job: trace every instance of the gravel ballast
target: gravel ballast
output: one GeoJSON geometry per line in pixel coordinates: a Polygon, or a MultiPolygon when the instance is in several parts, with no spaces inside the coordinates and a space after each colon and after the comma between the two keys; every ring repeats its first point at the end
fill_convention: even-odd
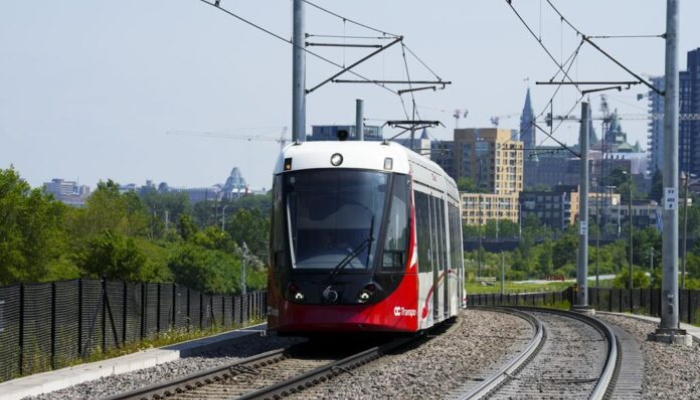
{"type": "Polygon", "coordinates": [[[57,400],[82,399],[86,400],[99,399],[138,388],[173,379],[206,369],[213,368],[237,360],[272,350],[289,346],[303,340],[295,338],[262,337],[253,335],[228,346],[212,352],[203,353],[193,357],[188,357],[149,368],[118,375],[114,375],[76,385],[65,389],[36,396],[28,397],[22,400],[57,400]]]}
{"type": "Polygon", "coordinates": [[[700,347],[696,341],[689,347],[646,341],[647,335],[655,330],[655,325],[652,323],[633,319],[629,317],[598,314],[598,318],[606,322],[620,327],[633,336],[640,344],[644,360],[644,374],[642,388],[642,399],[687,399],[700,397],[700,347]]]}
{"type": "Polygon", "coordinates": [[[467,310],[461,313],[458,326],[418,347],[395,355],[390,355],[364,367],[332,380],[326,384],[303,391],[294,398],[305,399],[434,399],[446,397],[453,389],[463,386],[465,382],[477,382],[487,377],[524,347],[532,338],[534,331],[530,324],[519,317],[491,311],[467,310]]]}

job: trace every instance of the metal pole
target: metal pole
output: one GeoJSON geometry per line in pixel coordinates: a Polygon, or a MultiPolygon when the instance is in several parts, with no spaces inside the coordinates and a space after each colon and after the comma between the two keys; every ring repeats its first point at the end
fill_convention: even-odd
{"type": "MultiPolygon", "coordinates": [[[[633,289],[633,227],[632,204],[632,175],[630,170],[628,182],[629,190],[628,213],[629,235],[629,260],[628,271],[629,275],[628,284],[629,290],[633,289]]],[[[630,296],[632,296],[632,292],[630,291],[630,296]]]]}
{"type": "Polygon", "coordinates": [[[356,99],[356,135],[359,141],[364,141],[364,105],[362,99],[356,99]]]}
{"type": "Polygon", "coordinates": [[[589,102],[582,102],[582,114],[580,134],[580,150],[581,154],[580,175],[580,183],[581,187],[579,195],[579,206],[580,210],[579,227],[578,269],[577,273],[578,295],[576,299],[576,307],[588,307],[587,274],[588,276],[588,204],[589,182],[589,164],[588,160],[589,144],[589,102]]]}
{"type": "Polygon", "coordinates": [[[662,293],[661,300],[662,304],[661,313],[660,329],[671,330],[679,328],[678,273],[678,212],[677,203],[679,162],[678,164],[679,111],[678,25],[679,21],[679,0],[667,0],[667,15],[665,73],[665,105],[664,128],[663,169],[664,201],[662,250],[663,254],[662,293]]]}
{"type": "Polygon", "coordinates": [[[305,19],[304,4],[303,0],[293,0],[293,73],[292,126],[292,140],[296,142],[304,142],[306,137],[306,124],[305,120],[306,114],[306,86],[305,82],[306,74],[305,31],[305,19]]]}
{"type": "Polygon", "coordinates": [[[683,256],[682,261],[681,284],[681,290],[685,289],[686,262],[687,258],[687,234],[688,210],[689,180],[690,182],[691,175],[689,171],[686,171],[684,186],[685,191],[684,196],[684,204],[683,202],[684,210],[684,218],[683,239],[683,256]]]}

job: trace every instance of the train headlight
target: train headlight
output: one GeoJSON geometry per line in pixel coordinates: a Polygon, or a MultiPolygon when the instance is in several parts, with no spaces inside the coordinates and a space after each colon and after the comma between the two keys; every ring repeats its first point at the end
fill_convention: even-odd
{"type": "Polygon", "coordinates": [[[358,298],[358,302],[363,303],[367,302],[370,298],[372,294],[368,291],[366,290],[362,290],[359,295],[358,298]]]}
{"type": "Polygon", "coordinates": [[[366,303],[372,296],[376,291],[378,286],[374,283],[368,283],[360,292],[357,299],[359,303],[366,303]]]}
{"type": "Polygon", "coordinates": [[[331,156],[331,164],[334,166],[340,166],[343,162],[343,157],[341,154],[337,153],[336,153],[331,156]]]}
{"type": "Polygon", "coordinates": [[[288,289],[289,293],[293,295],[293,299],[296,301],[303,301],[305,297],[296,284],[290,282],[287,289],[288,289]]]}

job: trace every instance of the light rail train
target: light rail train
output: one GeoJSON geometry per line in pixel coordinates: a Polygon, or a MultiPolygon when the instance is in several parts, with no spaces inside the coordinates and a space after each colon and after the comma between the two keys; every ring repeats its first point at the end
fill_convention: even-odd
{"type": "Polygon", "coordinates": [[[437,164],[394,142],[328,141],[296,143],[285,148],[275,168],[274,177],[268,286],[268,328],[280,335],[310,335],[326,332],[404,333],[421,331],[457,315],[465,300],[460,201],[456,184],[437,164]]]}

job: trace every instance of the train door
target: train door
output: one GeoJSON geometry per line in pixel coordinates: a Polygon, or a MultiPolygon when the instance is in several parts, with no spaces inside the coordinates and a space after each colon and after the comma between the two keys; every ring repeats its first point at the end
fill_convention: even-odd
{"type": "Polygon", "coordinates": [[[434,196],[429,196],[430,224],[431,250],[430,250],[433,274],[432,294],[433,300],[433,317],[435,324],[441,320],[440,315],[439,277],[440,273],[439,247],[438,226],[439,215],[437,211],[437,202],[434,196]]]}
{"type": "Polygon", "coordinates": [[[448,244],[450,236],[447,229],[446,218],[447,218],[446,213],[445,201],[441,199],[439,203],[440,207],[440,221],[441,249],[442,258],[441,271],[444,277],[442,282],[443,290],[443,316],[445,319],[449,318],[450,312],[450,291],[449,289],[452,278],[449,273],[450,268],[448,268],[448,244]]]}
{"type": "Polygon", "coordinates": [[[434,284],[433,288],[434,304],[434,314],[436,321],[440,321],[444,319],[446,305],[445,298],[446,291],[444,282],[447,280],[446,271],[446,237],[445,233],[444,208],[443,200],[435,197],[431,197],[432,204],[431,209],[433,217],[432,234],[435,243],[434,250],[435,257],[434,260],[434,284]]]}

